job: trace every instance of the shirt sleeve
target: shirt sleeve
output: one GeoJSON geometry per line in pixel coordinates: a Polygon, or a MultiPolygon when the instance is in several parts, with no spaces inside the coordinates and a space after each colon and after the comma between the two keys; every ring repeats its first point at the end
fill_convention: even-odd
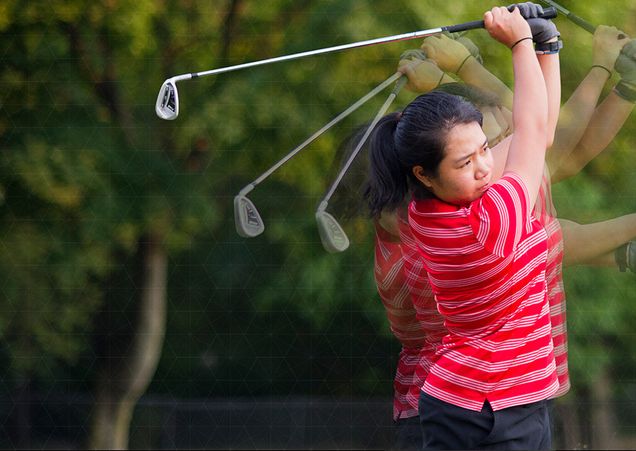
{"type": "Polygon", "coordinates": [[[530,228],[530,219],[528,209],[528,193],[523,181],[514,173],[506,173],[499,181],[489,188],[481,198],[471,204],[469,219],[471,227],[478,241],[490,252],[503,258],[509,256],[515,249],[520,240],[524,230],[530,228]]]}

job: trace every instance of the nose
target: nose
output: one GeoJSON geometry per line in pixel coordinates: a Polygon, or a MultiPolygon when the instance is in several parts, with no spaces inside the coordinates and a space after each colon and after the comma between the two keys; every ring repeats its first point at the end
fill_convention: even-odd
{"type": "Polygon", "coordinates": [[[490,166],[489,159],[485,156],[478,156],[475,163],[475,179],[480,180],[485,178],[490,174],[491,168],[491,164],[490,166]]]}

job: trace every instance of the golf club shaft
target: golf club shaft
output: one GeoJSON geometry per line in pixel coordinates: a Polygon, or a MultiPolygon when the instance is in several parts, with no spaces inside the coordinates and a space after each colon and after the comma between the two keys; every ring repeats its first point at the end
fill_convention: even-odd
{"type": "MultiPolygon", "coordinates": [[[[355,48],[373,45],[421,38],[444,32],[457,32],[484,27],[484,21],[473,21],[460,24],[435,28],[379,38],[308,51],[277,57],[225,67],[194,73],[180,75],[172,77],[175,81],[217,74],[263,65],[278,62],[291,60],[321,54],[355,48]]],[[[551,18],[556,17],[556,9],[546,8],[542,17],[547,18],[551,18]]]]}
{"type": "Polygon", "coordinates": [[[578,16],[572,13],[568,10],[562,6],[555,2],[551,0],[540,0],[545,3],[555,8],[562,13],[571,21],[587,31],[592,34],[594,34],[596,27],[590,23],[578,16]]]}
{"type": "Polygon", "coordinates": [[[308,138],[255,180],[240,191],[239,195],[245,195],[250,192],[253,188],[264,180],[293,157],[305,147],[316,139],[326,131],[356,110],[361,106],[398,79],[402,74],[396,73],[390,77],[357,101],[308,138]]]}
{"type": "Polygon", "coordinates": [[[385,102],[379,110],[375,117],[356,146],[356,147],[342,168],[318,207],[317,211],[325,211],[329,200],[333,194],[364,144],[371,133],[379,121],[384,115],[391,104],[401,89],[409,79],[404,75],[399,79],[391,93],[385,102]]]}

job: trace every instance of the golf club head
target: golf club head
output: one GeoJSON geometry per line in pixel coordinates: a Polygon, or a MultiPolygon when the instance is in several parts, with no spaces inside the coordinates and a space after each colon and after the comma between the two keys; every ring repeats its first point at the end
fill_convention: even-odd
{"type": "Polygon", "coordinates": [[[159,91],[155,108],[156,114],[161,118],[165,120],[173,120],[179,115],[179,101],[177,87],[173,79],[167,79],[162,85],[159,91]]]}
{"type": "Polygon", "coordinates": [[[342,228],[332,215],[322,210],[318,210],[315,215],[322,244],[325,250],[331,253],[343,252],[345,250],[349,247],[349,239],[342,228]]]}
{"type": "Polygon", "coordinates": [[[234,199],[234,206],[235,226],[238,234],[243,237],[251,238],[260,235],[264,230],[264,224],[254,204],[246,196],[238,194],[234,199]]]}

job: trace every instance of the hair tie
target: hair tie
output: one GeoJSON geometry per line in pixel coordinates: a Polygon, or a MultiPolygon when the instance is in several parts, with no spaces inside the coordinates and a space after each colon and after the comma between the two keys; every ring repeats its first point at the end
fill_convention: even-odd
{"type": "Polygon", "coordinates": [[[592,65],[591,68],[597,67],[602,69],[606,71],[610,77],[612,76],[612,72],[606,67],[602,65],[592,65]]]}
{"type": "Polygon", "coordinates": [[[531,40],[534,38],[530,37],[524,37],[515,42],[510,48],[511,51],[516,45],[525,40],[531,40]]]}
{"type": "MultiPolygon", "coordinates": [[[[469,53],[463,60],[454,72],[455,74],[459,74],[459,72],[462,68],[468,59],[473,55],[469,53]]],[[[438,85],[439,87],[439,84],[438,85]]]]}

